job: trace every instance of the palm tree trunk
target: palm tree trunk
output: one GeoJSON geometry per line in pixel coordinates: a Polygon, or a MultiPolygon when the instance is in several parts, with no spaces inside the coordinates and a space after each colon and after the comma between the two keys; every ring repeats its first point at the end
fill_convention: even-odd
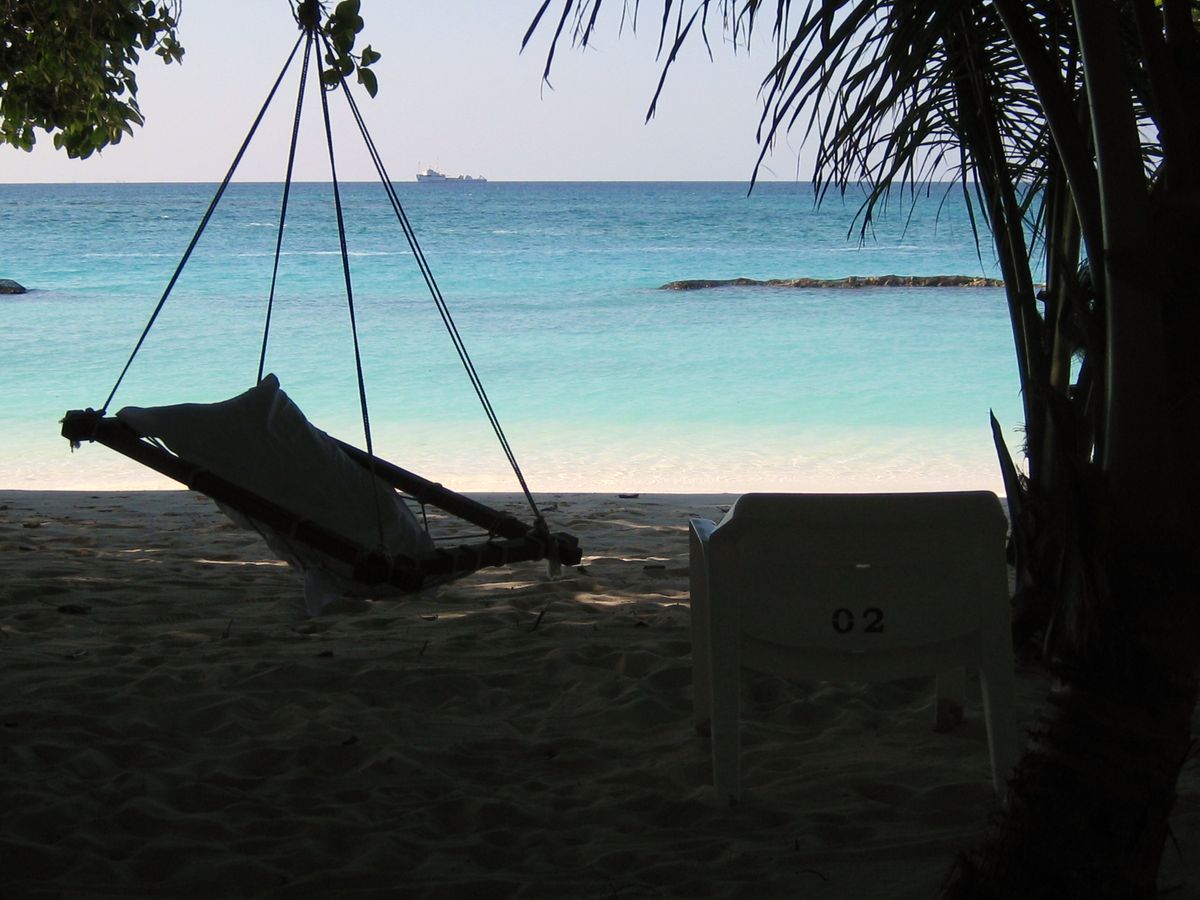
{"type": "MultiPolygon", "coordinates": [[[[1144,172],[1116,8],[1109,2],[1075,0],[1074,16],[1082,57],[1095,153],[1095,207],[1100,211],[1102,238],[1087,241],[1099,309],[1104,317],[1103,408],[1090,459],[1067,459],[1072,450],[1058,445],[1064,479],[1054,484],[1069,514],[1059,595],[1050,637],[1050,665],[1057,678],[1010,785],[1005,808],[998,812],[982,845],[959,858],[943,894],[954,899],[1154,898],[1179,769],[1189,753],[1200,657],[1200,572],[1196,563],[1197,529],[1195,480],[1183,461],[1194,453],[1176,423],[1193,419],[1199,399],[1180,390],[1171,374],[1170,311],[1182,299],[1171,294],[1186,284],[1184,301],[1195,301],[1194,254],[1166,255],[1153,237],[1157,218],[1144,172]]],[[[1086,181],[1078,171],[1070,177],[1079,212],[1078,190],[1086,181]]]]}
{"type": "Polygon", "coordinates": [[[1005,809],[995,817],[988,836],[978,849],[960,856],[943,891],[944,900],[1063,900],[1068,897],[1095,900],[1139,900],[1157,895],[1157,875],[1168,835],[1167,826],[1179,770],[1189,751],[1191,718],[1196,699],[1196,682],[1139,686],[1139,690],[1116,690],[1077,673],[1065,675],[1051,692],[1043,712],[1031,732],[1029,746],[1012,779],[1005,809]]]}

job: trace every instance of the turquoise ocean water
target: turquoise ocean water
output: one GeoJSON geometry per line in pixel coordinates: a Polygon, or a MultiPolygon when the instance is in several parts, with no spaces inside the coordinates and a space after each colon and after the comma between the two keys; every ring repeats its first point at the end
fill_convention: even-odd
{"type": "MultiPolygon", "coordinates": [[[[659,291],[660,284],[679,279],[830,277],[895,273],[997,275],[989,245],[979,257],[958,192],[894,201],[865,244],[849,231],[858,196],[814,207],[808,185],[767,183],[748,196],[743,183],[408,183],[397,190],[533,490],[663,491],[1001,489],[987,418],[993,408],[1017,447],[1020,403],[1007,314],[1000,289],[826,289],[723,288],[689,292],[659,291]]],[[[0,488],[162,487],[167,482],[97,445],[72,454],[57,427],[65,409],[102,405],[214,192],[212,184],[0,185],[0,276],[20,280],[31,292],[0,298],[3,317],[0,488]]],[[[357,315],[376,450],[396,463],[462,490],[514,490],[515,483],[378,184],[343,185],[357,315]]],[[[224,399],[254,384],[282,187],[272,184],[233,184],[110,407],[224,399]]],[[[316,424],[355,444],[363,441],[336,228],[327,184],[299,184],[293,188],[267,366],[316,424]]]]}

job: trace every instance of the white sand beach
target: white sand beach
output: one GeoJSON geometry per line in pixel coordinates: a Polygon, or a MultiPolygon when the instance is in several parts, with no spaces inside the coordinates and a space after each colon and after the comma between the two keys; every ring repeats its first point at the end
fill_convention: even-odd
{"type": "MultiPolygon", "coordinates": [[[[541,497],[553,527],[579,535],[584,565],[551,582],[539,563],[481,572],[443,589],[438,600],[341,603],[315,620],[304,617],[299,577],[272,559],[259,536],[236,529],[205,498],[183,492],[0,492],[0,505],[0,896],[7,898],[163,897],[380,898],[924,898],[933,896],[955,852],[981,835],[993,798],[977,683],[969,681],[967,720],[952,733],[933,732],[932,679],[873,685],[747,680],[744,737],[745,803],[730,810],[711,802],[709,744],[693,731],[687,567],[687,517],[720,518],[731,495],[566,494],[541,497]]],[[[1195,758],[1184,769],[1162,881],[1173,897],[1200,897],[1200,767],[1195,758]]],[[[1029,723],[1047,683],[1039,669],[1017,672],[1021,724],[1029,723]]],[[[489,495],[489,503],[519,508],[514,495],[489,495]]]]}

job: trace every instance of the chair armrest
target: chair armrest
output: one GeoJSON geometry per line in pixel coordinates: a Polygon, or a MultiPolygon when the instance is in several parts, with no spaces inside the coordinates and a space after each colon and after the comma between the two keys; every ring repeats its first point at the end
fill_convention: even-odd
{"type": "Polygon", "coordinates": [[[709,539],[718,526],[716,523],[708,519],[696,518],[690,518],[689,525],[691,531],[701,543],[707,543],[709,539]]]}

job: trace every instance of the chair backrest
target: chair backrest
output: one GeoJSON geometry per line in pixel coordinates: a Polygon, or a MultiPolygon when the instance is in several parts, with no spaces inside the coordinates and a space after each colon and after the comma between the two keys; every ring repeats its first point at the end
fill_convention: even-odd
{"type": "Polygon", "coordinates": [[[710,574],[741,595],[736,606],[740,632],[749,640],[790,648],[824,649],[849,653],[911,649],[954,640],[995,627],[1008,628],[1004,543],[1007,521],[995,495],[985,492],[910,494],[746,494],[738,500],[712,536],[710,574]]]}
{"type": "Polygon", "coordinates": [[[984,492],[908,494],[750,494],[740,497],[719,525],[701,519],[691,521],[691,571],[695,709],[696,726],[710,725],[715,792],[720,801],[740,797],[740,669],[747,667],[792,677],[870,681],[937,674],[938,697],[962,706],[963,667],[978,668],[995,786],[1001,792],[1017,755],[1008,590],[1004,542],[1008,522],[996,495],[984,492]]]}

